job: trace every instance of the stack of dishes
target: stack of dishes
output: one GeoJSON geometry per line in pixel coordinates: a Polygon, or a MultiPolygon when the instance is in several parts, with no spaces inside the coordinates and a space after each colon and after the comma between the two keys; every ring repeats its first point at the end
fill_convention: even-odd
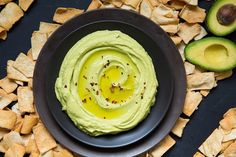
{"type": "MultiPolygon", "coordinates": [[[[75,153],[85,156],[134,156],[143,153],[161,141],[171,130],[182,111],[186,90],[186,76],[182,60],[177,49],[165,32],[153,22],[146,18],[133,12],[119,9],[100,9],[102,10],[91,11],[76,17],[67,22],[52,34],[44,46],[37,61],[35,69],[33,86],[35,102],[40,117],[48,130],[57,141],[75,153]],[[127,35],[139,43],[145,50],[151,58],[154,67],[153,76],[157,77],[158,83],[157,92],[153,98],[154,102],[146,118],[130,129],[114,134],[99,134],[99,136],[92,136],[86,133],[79,124],[75,125],[76,122],[71,120],[73,116],[62,110],[62,103],[58,99],[58,93],[55,92],[55,86],[64,58],[73,46],[84,37],[94,32],[103,30],[115,31],[119,31],[127,35]]],[[[145,70],[140,72],[141,74],[146,72],[145,70]]],[[[80,83],[77,88],[81,88],[80,83]]],[[[99,41],[101,39],[94,39],[99,41]]]]}

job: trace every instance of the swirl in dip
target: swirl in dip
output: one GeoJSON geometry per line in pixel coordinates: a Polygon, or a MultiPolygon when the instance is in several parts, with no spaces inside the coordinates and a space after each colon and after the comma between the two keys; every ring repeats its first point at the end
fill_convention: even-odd
{"type": "Polygon", "coordinates": [[[69,51],[64,59],[60,69],[59,75],[56,81],[55,88],[56,96],[61,103],[62,107],[77,127],[86,133],[93,136],[108,134],[114,134],[131,129],[144,119],[148,114],[152,105],[154,104],[158,84],[153,64],[151,59],[143,47],[139,43],[129,36],[119,31],[112,31],[104,30],[102,31],[97,31],[84,37],[75,44],[69,51]]]}

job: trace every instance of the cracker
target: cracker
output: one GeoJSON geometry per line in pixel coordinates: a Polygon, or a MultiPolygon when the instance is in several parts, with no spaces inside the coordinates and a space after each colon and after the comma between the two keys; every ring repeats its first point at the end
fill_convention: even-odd
{"type": "Polygon", "coordinates": [[[236,155],[236,142],[232,143],[223,153],[224,157],[235,157],[236,155]]]}
{"type": "Polygon", "coordinates": [[[215,77],[217,81],[220,80],[222,80],[228,78],[232,76],[233,72],[234,71],[230,70],[228,71],[215,73],[215,77]]]}
{"type": "Polygon", "coordinates": [[[200,103],[202,99],[202,95],[198,92],[190,91],[188,91],[186,95],[184,106],[183,111],[184,114],[190,117],[197,108],[200,103]]]}
{"type": "Polygon", "coordinates": [[[72,153],[67,150],[63,148],[59,145],[55,148],[54,147],[53,154],[54,156],[57,157],[73,157],[72,153]]]}
{"type": "Polygon", "coordinates": [[[17,115],[21,115],[21,111],[20,113],[18,106],[18,103],[15,103],[11,108],[11,110],[17,114],[17,115]]]}
{"type": "Polygon", "coordinates": [[[6,107],[10,104],[11,104],[12,100],[10,98],[3,96],[2,97],[0,93],[0,109],[4,109],[6,107]]]}
{"type": "Polygon", "coordinates": [[[25,147],[21,145],[15,143],[14,142],[12,146],[11,144],[11,146],[6,152],[4,157],[23,157],[25,153],[25,147]]]}
{"type": "Polygon", "coordinates": [[[181,56],[182,60],[185,61],[186,60],[184,54],[184,50],[186,46],[187,45],[183,42],[181,42],[181,43],[177,45],[177,47],[181,56]]]}
{"type": "Polygon", "coordinates": [[[206,14],[205,9],[203,9],[197,6],[187,5],[181,10],[180,15],[180,17],[189,23],[201,23],[205,20],[206,14]]]}
{"type": "Polygon", "coordinates": [[[23,141],[23,145],[26,147],[28,144],[32,137],[33,136],[35,135],[31,134],[27,134],[29,135],[25,135],[21,136],[23,141]]]}
{"type": "Polygon", "coordinates": [[[92,0],[92,1],[89,6],[88,5],[87,11],[94,10],[99,8],[103,5],[101,1],[99,0],[92,0]]]}
{"type": "Polygon", "coordinates": [[[3,140],[3,146],[6,150],[10,148],[14,143],[17,144],[23,145],[23,141],[19,133],[14,131],[12,131],[9,133],[4,135],[3,140]]]}
{"type": "Polygon", "coordinates": [[[36,152],[31,152],[33,153],[30,153],[29,157],[41,157],[40,153],[36,152]]]}
{"type": "Polygon", "coordinates": [[[0,39],[5,40],[6,40],[7,36],[7,30],[4,28],[0,26],[0,39]]]}
{"type": "Polygon", "coordinates": [[[201,30],[199,34],[193,38],[195,39],[193,40],[199,40],[206,36],[208,34],[204,27],[201,26],[201,30]]]}
{"type": "Polygon", "coordinates": [[[4,135],[10,132],[8,131],[10,130],[6,129],[0,128],[0,141],[1,141],[4,135]]]}
{"type": "Polygon", "coordinates": [[[15,83],[21,86],[25,85],[24,84],[22,81],[14,80],[15,83]]]}
{"type": "Polygon", "coordinates": [[[42,155],[42,157],[54,157],[53,150],[49,150],[49,151],[42,155]]]}
{"type": "Polygon", "coordinates": [[[0,5],[4,5],[12,1],[13,0],[0,0],[0,5]]]}
{"type": "Polygon", "coordinates": [[[137,8],[139,4],[140,4],[142,0],[122,0],[123,3],[130,6],[134,8],[137,8]]]}
{"type": "Polygon", "coordinates": [[[74,16],[82,14],[85,11],[83,10],[82,10],[74,8],[66,8],[60,7],[58,8],[57,8],[54,14],[53,19],[54,22],[61,23],[61,24],[66,22],[68,20],[74,17],[74,16]]]}
{"type": "Polygon", "coordinates": [[[7,77],[10,79],[16,80],[24,82],[28,82],[29,79],[23,74],[19,71],[13,67],[14,61],[10,60],[8,60],[7,65],[7,77]]]}
{"type": "Polygon", "coordinates": [[[153,148],[150,153],[152,154],[150,155],[157,157],[161,156],[167,152],[176,142],[171,136],[167,135],[164,139],[153,148]]]}
{"type": "Polygon", "coordinates": [[[210,92],[210,90],[206,89],[202,89],[204,90],[200,90],[201,96],[202,94],[205,98],[210,92]]]}
{"type": "Polygon", "coordinates": [[[15,90],[18,86],[14,81],[9,79],[9,78],[6,77],[0,80],[0,87],[6,91],[7,93],[11,93],[15,91],[15,90]]]}
{"type": "Polygon", "coordinates": [[[205,72],[203,73],[198,73],[192,74],[187,76],[187,85],[188,89],[193,90],[207,90],[205,89],[209,90],[212,89],[215,85],[215,80],[214,73],[212,72],[205,72]]]}
{"type": "Polygon", "coordinates": [[[185,63],[184,61],[184,63],[186,74],[187,75],[193,74],[195,69],[195,65],[192,64],[186,61],[185,63]]]}
{"type": "Polygon", "coordinates": [[[198,24],[190,24],[185,22],[185,23],[180,24],[178,33],[177,33],[183,40],[185,44],[188,44],[189,42],[190,41],[201,32],[201,26],[198,24]]]}
{"type": "Polygon", "coordinates": [[[154,9],[151,16],[151,20],[159,25],[175,24],[177,24],[179,23],[179,19],[177,18],[170,18],[163,16],[159,14],[158,13],[156,10],[157,9],[154,9]]]}
{"type": "Polygon", "coordinates": [[[209,156],[215,156],[219,153],[221,149],[221,145],[223,138],[223,134],[219,129],[215,129],[213,132],[206,140],[199,148],[199,149],[204,155],[209,156]]]}
{"type": "Polygon", "coordinates": [[[8,3],[5,7],[6,8],[3,8],[0,14],[0,26],[1,26],[7,30],[10,30],[13,25],[21,18],[24,14],[20,7],[15,3],[13,2],[8,3]]]}
{"type": "Polygon", "coordinates": [[[170,36],[170,37],[174,43],[176,45],[177,45],[181,44],[182,38],[178,37],[180,36],[175,35],[174,36],[170,36]]]}
{"type": "Polygon", "coordinates": [[[221,149],[220,153],[222,153],[235,141],[226,141],[228,142],[223,142],[221,146],[221,149]]]}
{"type": "Polygon", "coordinates": [[[236,116],[236,108],[232,108],[228,110],[223,116],[224,118],[228,116],[236,116]]]}
{"type": "Polygon", "coordinates": [[[31,38],[32,54],[33,60],[37,60],[38,57],[41,50],[43,46],[47,40],[48,36],[47,33],[36,31],[34,31],[31,38]]]}
{"type": "Polygon", "coordinates": [[[149,0],[149,1],[153,7],[156,7],[161,4],[159,0],[149,0]]]}
{"type": "Polygon", "coordinates": [[[230,115],[225,117],[223,118],[225,119],[223,119],[219,122],[222,129],[227,133],[228,133],[234,128],[236,128],[236,115],[230,115]]]}
{"type": "Polygon", "coordinates": [[[134,11],[138,11],[136,9],[128,5],[124,5],[126,4],[122,5],[121,9],[134,11]]]}
{"type": "Polygon", "coordinates": [[[55,141],[43,125],[42,123],[38,123],[38,125],[36,125],[33,129],[33,131],[35,138],[36,143],[39,150],[42,154],[52,149],[53,147],[54,149],[57,145],[55,141]]]}
{"type": "Polygon", "coordinates": [[[112,6],[116,7],[120,8],[123,4],[121,0],[102,0],[104,3],[108,3],[114,5],[112,6]]]}
{"type": "Polygon", "coordinates": [[[172,0],[159,0],[161,3],[166,4],[170,1],[172,0]]]}
{"type": "Polygon", "coordinates": [[[19,5],[22,9],[23,10],[26,12],[31,5],[34,1],[35,0],[19,0],[19,5]]]}
{"type": "Polygon", "coordinates": [[[33,86],[33,79],[31,79],[33,78],[29,79],[28,84],[28,88],[29,86],[32,90],[33,86]]]}
{"type": "Polygon", "coordinates": [[[26,153],[28,153],[29,154],[34,152],[39,154],[39,150],[38,150],[34,136],[35,135],[32,135],[27,145],[26,146],[26,153]]]}
{"type": "Polygon", "coordinates": [[[23,122],[22,129],[21,127],[21,132],[19,133],[24,134],[29,134],[34,126],[38,123],[38,117],[34,115],[25,115],[23,122]]]}
{"type": "Polygon", "coordinates": [[[60,24],[57,24],[45,22],[40,22],[39,31],[40,32],[47,33],[48,35],[49,36],[61,26],[60,24]]]}
{"type": "Polygon", "coordinates": [[[27,56],[33,61],[32,48],[30,48],[27,53],[27,56]]]}
{"type": "Polygon", "coordinates": [[[8,150],[4,147],[4,143],[2,139],[0,142],[0,152],[4,153],[8,150]]]}
{"type": "Polygon", "coordinates": [[[169,5],[170,7],[176,9],[174,10],[179,10],[183,9],[186,3],[178,0],[173,0],[169,2],[169,5]]]}
{"type": "Polygon", "coordinates": [[[231,141],[232,140],[236,140],[236,129],[232,129],[230,132],[230,133],[224,135],[223,142],[231,141]]]}
{"type": "Polygon", "coordinates": [[[31,89],[28,87],[18,87],[17,91],[18,99],[18,104],[20,112],[24,112],[31,113],[35,112],[33,105],[33,93],[32,89],[31,89]]]}
{"type": "Polygon", "coordinates": [[[13,67],[18,70],[26,76],[26,77],[31,78],[33,77],[33,75],[35,64],[31,59],[24,54],[22,53],[20,53],[13,64],[13,67]]]}
{"type": "Polygon", "coordinates": [[[179,137],[182,137],[183,131],[185,127],[189,121],[189,119],[185,119],[180,117],[179,118],[177,121],[175,125],[172,129],[172,133],[179,137]]]}
{"type": "Polygon", "coordinates": [[[140,5],[140,14],[148,18],[150,18],[152,13],[153,7],[151,3],[150,4],[149,0],[143,0],[140,5]]]}
{"type": "MultiPolygon", "coordinates": [[[[160,26],[165,32],[169,33],[174,34],[178,32],[178,27],[179,29],[178,24],[170,24],[168,25],[160,25],[160,26]]],[[[181,37],[180,40],[182,40],[181,37]]]]}
{"type": "Polygon", "coordinates": [[[22,119],[21,115],[17,115],[17,120],[12,130],[13,131],[20,133],[23,123],[23,117],[22,119]]]}
{"type": "Polygon", "coordinates": [[[1,110],[0,111],[0,128],[3,128],[11,130],[14,126],[17,118],[15,113],[11,111],[1,110]]]}
{"type": "Polygon", "coordinates": [[[193,157],[206,157],[204,155],[199,152],[196,152],[193,157]]]}

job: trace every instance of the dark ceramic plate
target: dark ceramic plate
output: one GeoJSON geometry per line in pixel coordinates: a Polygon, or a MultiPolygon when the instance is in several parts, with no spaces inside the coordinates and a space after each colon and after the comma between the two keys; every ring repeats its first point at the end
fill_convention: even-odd
{"type": "Polygon", "coordinates": [[[135,13],[129,11],[114,9],[105,9],[96,11],[88,12],[72,19],[59,28],[49,39],[42,50],[36,64],[34,76],[34,96],[37,109],[42,120],[54,137],[60,142],[71,150],[86,156],[92,156],[91,151],[99,152],[103,156],[118,150],[122,153],[127,153],[131,154],[140,153],[144,151],[160,141],[164,136],[168,134],[181,112],[183,103],[185,97],[186,85],[185,73],[182,61],[176,48],[165,32],[155,24],[146,18],[135,13]],[[55,79],[57,78],[60,66],[64,58],[70,47],[83,37],[88,34],[95,31],[104,29],[115,30],[119,30],[131,36],[143,46],[149,54],[153,60],[159,83],[158,93],[156,97],[156,102],[147,118],[132,130],[115,135],[109,135],[97,137],[92,137],[87,135],[76,128],[65,112],[62,112],[60,103],[56,98],[54,90],[55,79]],[[156,135],[156,140],[152,142],[143,148],[139,148],[141,143],[153,135],[156,135]],[[136,152],[131,148],[127,149],[127,147],[133,147],[134,143],[137,148],[136,152]],[[168,109],[170,102],[172,108],[168,109]],[[173,95],[173,89],[175,94],[173,95]]]}

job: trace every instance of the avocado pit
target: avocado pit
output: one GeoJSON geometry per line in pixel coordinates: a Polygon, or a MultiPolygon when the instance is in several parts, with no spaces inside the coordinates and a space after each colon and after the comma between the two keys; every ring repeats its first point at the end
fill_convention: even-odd
{"type": "Polygon", "coordinates": [[[216,17],[217,15],[217,19],[220,24],[225,25],[229,25],[233,23],[235,21],[236,17],[236,6],[233,4],[225,4],[227,5],[223,5],[218,11],[216,17]]]}

